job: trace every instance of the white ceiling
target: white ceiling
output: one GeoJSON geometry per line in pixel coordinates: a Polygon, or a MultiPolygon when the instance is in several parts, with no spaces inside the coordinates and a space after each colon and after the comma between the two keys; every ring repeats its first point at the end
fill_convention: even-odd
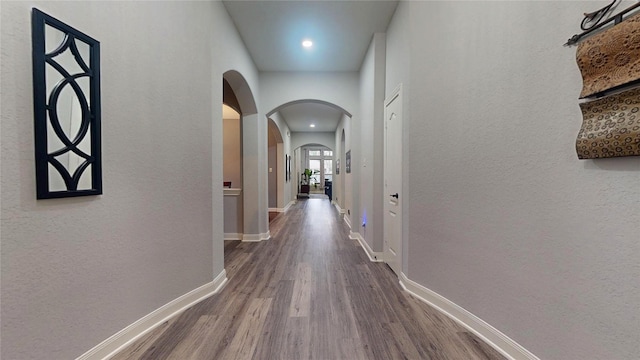
{"type": "Polygon", "coordinates": [[[287,123],[291,132],[335,132],[343,113],[342,111],[325,104],[310,102],[304,103],[298,103],[290,105],[280,110],[280,114],[287,123]],[[316,125],[314,129],[310,127],[312,123],[316,125]]]}
{"type": "Polygon", "coordinates": [[[373,35],[376,32],[385,32],[397,5],[397,0],[356,0],[286,1],[264,0],[260,1],[238,0],[222,0],[243,40],[259,71],[358,71],[373,35]],[[309,50],[302,47],[300,42],[308,37],[315,45],[309,50]]]}
{"type": "MultiPolygon", "coordinates": [[[[397,6],[398,0],[302,0],[292,1],[264,0],[260,1],[242,0],[222,0],[259,71],[282,71],[286,72],[359,71],[361,65],[374,33],[385,32],[397,6]],[[315,45],[310,49],[303,48],[301,44],[304,39],[311,39],[315,45]]],[[[334,132],[341,118],[342,112],[328,105],[309,102],[293,104],[280,110],[280,114],[287,123],[291,132],[334,132]],[[315,128],[308,127],[311,122],[316,124],[315,128]]]]}

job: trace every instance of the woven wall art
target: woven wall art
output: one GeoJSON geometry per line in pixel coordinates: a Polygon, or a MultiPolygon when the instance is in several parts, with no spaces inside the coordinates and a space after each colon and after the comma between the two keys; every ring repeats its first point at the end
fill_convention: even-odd
{"type": "Polygon", "coordinates": [[[576,54],[577,62],[583,78],[583,88],[579,98],[584,98],[640,80],[640,12],[630,17],[621,23],[586,39],[579,43],[576,54]]]}
{"type": "Polygon", "coordinates": [[[583,122],[576,141],[577,154],[580,159],[589,159],[640,155],[640,87],[590,102],[580,104],[583,116],[583,122]]]}

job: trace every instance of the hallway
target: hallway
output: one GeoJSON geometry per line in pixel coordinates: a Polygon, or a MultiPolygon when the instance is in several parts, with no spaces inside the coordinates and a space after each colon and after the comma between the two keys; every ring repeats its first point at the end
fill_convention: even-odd
{"type": "Polygon", "coordinates": [[[311,198],[297,203],[271,223],[272,240],[256,243],[225,241],[225,266],[229,282],[222,291],[163,324],[111,359],[398,359],[504,359],[500,354],[449,319],[402,291],[395,276],[385,264],[370,262],[357,242],[348,238],[348,229],[328,200],[311,198]]]}

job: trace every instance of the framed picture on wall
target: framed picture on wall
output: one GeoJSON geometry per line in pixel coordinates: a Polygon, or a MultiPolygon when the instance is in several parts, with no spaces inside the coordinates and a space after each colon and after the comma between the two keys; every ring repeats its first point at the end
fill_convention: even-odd
{"type": "Polygon", "coordinates": [[[285,162],[285,166],[286,170],[285,169],[286,175],[286,182],[289,182],[291,179],[291,156],[287,155],[284,157],[286,158],[285,162]]]}
{"type": "Polygon", "coordinates": [[[336,161],[336,165],[335,174],[338,175],[340,174],[340,159],[337,159],[336,161]]]}
{"type": "Polygon", "coordinates": [[[345,167],[346,173],[351,173],[351,154],[350,150],[346,152],[345,167]]]}

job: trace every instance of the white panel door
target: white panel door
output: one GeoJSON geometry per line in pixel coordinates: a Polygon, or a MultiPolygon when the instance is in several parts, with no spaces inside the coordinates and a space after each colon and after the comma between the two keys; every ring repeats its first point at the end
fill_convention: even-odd
{"type": "Polygon", "coordinates": [[[384,260],[399,277],[402,270],[402,202],[403,198],[402,193],[402,92],[400,86],[389,99],[385,103],[385,148],[384,169],[385,185],[384,234],[384,260]]]}

